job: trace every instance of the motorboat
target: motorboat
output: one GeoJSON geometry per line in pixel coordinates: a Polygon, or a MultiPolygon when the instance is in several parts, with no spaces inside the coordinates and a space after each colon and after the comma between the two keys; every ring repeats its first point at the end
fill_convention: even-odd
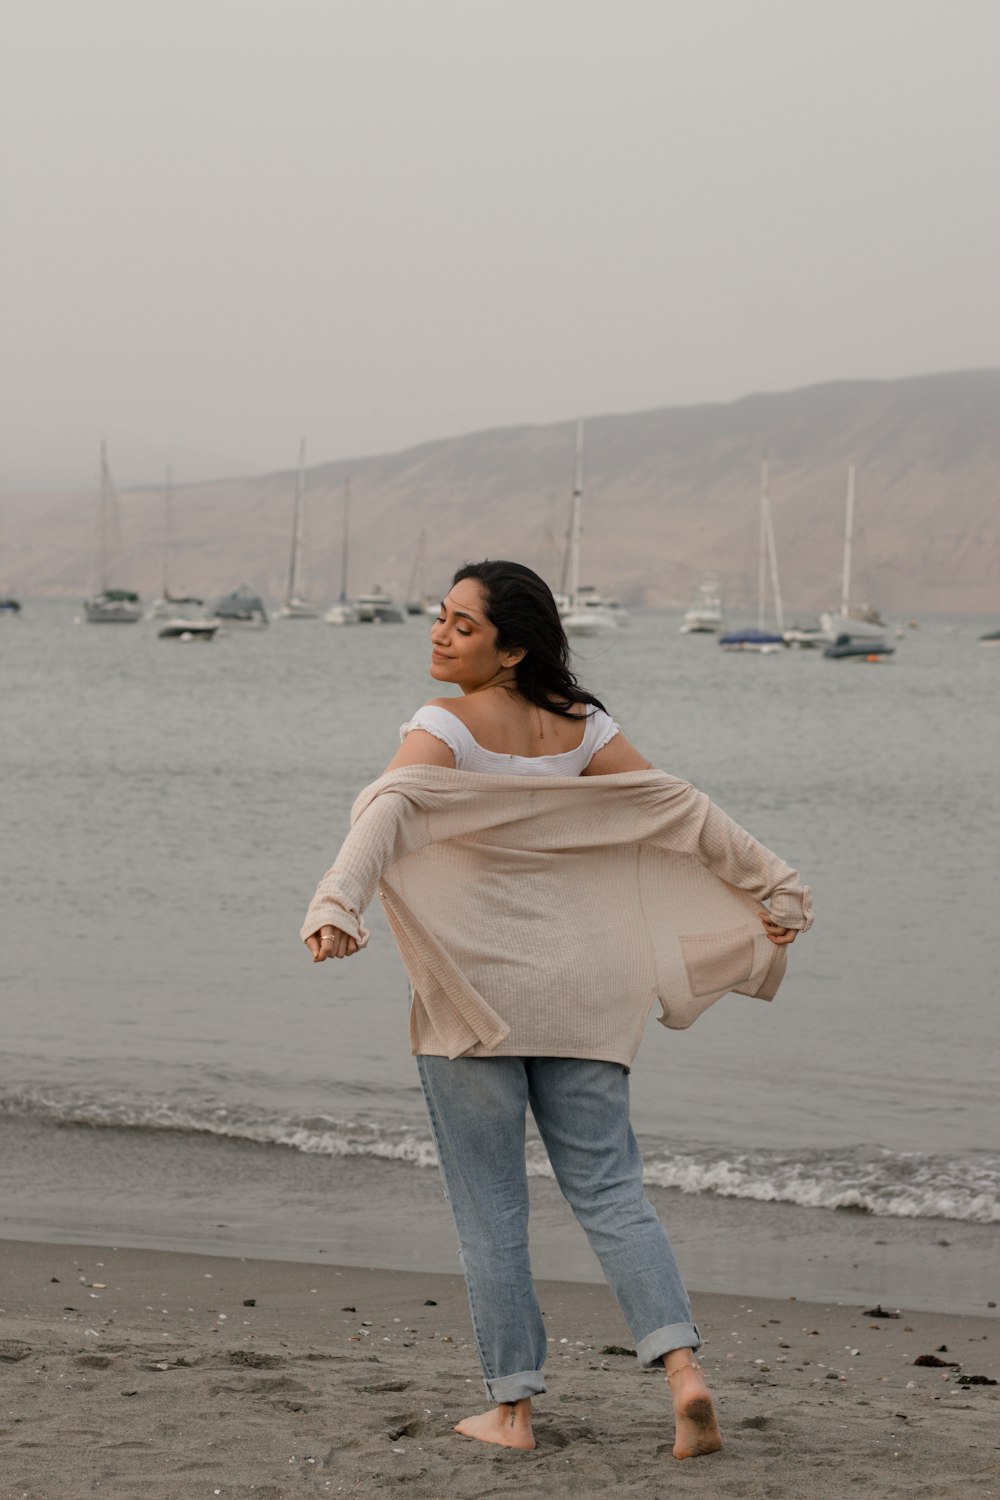
{"type": "Polygon", "coordinates": [[[262,629],[270,623],[263,600],[245,583],[235,590],[219,599],[215,606],[214,615],[226,629],[232,628],[243,629],[262,629]]]}
{"type": "Polygon", "coordinates": [[[386,592],[377,584],[371,592],[357,596],[354,602],[359,623],[377,623],[381,624],[404,623],[404,612],[386,592]]]}
{"type": "Polygon", "coordinates": [[[219,628],[221,621],[217,618],[199,618],[180,615],[163,621],[157,633],[160,639],[176,639],[184,641],[201,640],[212,640],[219,628]]]}
{"type": "Polygon", "coordinates": [[[823,652],[823,657],[831,659],[856,658],[871,661],[894,654],[895,648],[882,640],[860,639],[854,638],[847,634],[841,634],[834,642],[826,646],[823,652]]]}
{"type": "Polygon", "coordinates": [[[724,620],[722,603],[715,579],[708,579],[701,584],[693,602],[684,615],[680,628],[680,633],[717,633],[723,628],[724,620]]]}

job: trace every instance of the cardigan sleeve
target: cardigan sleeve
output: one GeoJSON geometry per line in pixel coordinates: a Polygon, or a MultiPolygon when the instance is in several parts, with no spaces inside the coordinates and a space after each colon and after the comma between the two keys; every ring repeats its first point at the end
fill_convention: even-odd
{"type": "Polygon", "coordinates": [[[362,915],[373,897],[384,872],[391,864],[422,847],[430,838],[426,816],[404,793],[386,790],[372,800],[354,817],[350,831],[340,847],[334,863],[319,882],[300,932],[303,941],[325,924],[331,924],[349,934],[363,947],[367,942],[369,934],[362,921],[362,915]]]}
{"type": "Polygon", "coordinates": [[[649,840],[654,845],[692,855],[728,884],[746,891],[768,906],[776,923],[800,931],[808,930],[814,920],[811,890],[801,882],[799,874],[713,803],[709,797],[688,783],[670,777],[667,787],[656,796],[656,827],[649,840]]]}

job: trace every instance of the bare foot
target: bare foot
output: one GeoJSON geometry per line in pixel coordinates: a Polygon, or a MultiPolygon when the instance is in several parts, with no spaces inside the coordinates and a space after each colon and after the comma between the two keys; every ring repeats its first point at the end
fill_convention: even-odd
{"type": "Polygon", "coordinates": [[[452,1429],[457,1433],[486,1442],[523,1450],[534,1450],[536,1446],[531,1423],[531,1401],[527,1397],[514,1403],[504,1403],[486,1412],[463,1419],[452,1429]]]}
{"type": "Polygon", "coordinates": [[[667,1378],[673,1401],[675,1421],[675,1442],[672,1450],[674,1457],[681,1460],[711,1453],[720,1450],[722,1442],[713,1401],[698,1364],[690,1359],[684,1362],[673,1363],[673,1368],[668,1367],[667,1378]]]}

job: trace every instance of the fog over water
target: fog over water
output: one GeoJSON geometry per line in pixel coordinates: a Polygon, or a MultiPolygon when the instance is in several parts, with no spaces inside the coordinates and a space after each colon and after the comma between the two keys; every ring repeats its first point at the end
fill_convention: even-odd
{"type": "Polygon", "coordinates": [[[885,377],[998,364],[995,268],[999,260],[995,59],[1000,53],[1000,10],[989,0],[854,0],[834,6],[810,0],[347,0],[0,0],[0,318],[0,489],[91,485],[98,437],[109,439],[120,483],[158,480],[170,460],[180,481],[289,465],[303,431],[315,460],[351,457],[483,427],[706,401],[851,376],[885,377]]]}

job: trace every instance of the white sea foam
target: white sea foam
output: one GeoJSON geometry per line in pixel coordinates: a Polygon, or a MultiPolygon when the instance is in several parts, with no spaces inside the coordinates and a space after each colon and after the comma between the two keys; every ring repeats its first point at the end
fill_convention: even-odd
{"type": "MultiPolygon", "coordinates": [[[[717,1147],[671,1150],[648,1138],[643,1143],[647,1184],[651,1187],[823,1209],[854,1209],[880,1216],[907,1218],[940,1218],[977,1223],[1000,1223],[1000,1159],[983,1151],[958,1158],[895,1152],[872,1146],[794,1152],[767,1150],[735,1151],[717,1147]]],[[[435,1147],[423,1123],[376,1118],[341,1118],[325,1115],[295,1118],[207,1101],[164,1099],[111,1100],[94,1095],[27,1089],[0,1096],[0,1113],[25,1116],[66,1126],[115,1128],[211,1135],[330,1157],[384,1159],[428,1169],[437,1165],[435,1147]]],[[[526,1155],[529,1176],[553,1176],[541,1142],[530,1141],[526,1155]]]]}

